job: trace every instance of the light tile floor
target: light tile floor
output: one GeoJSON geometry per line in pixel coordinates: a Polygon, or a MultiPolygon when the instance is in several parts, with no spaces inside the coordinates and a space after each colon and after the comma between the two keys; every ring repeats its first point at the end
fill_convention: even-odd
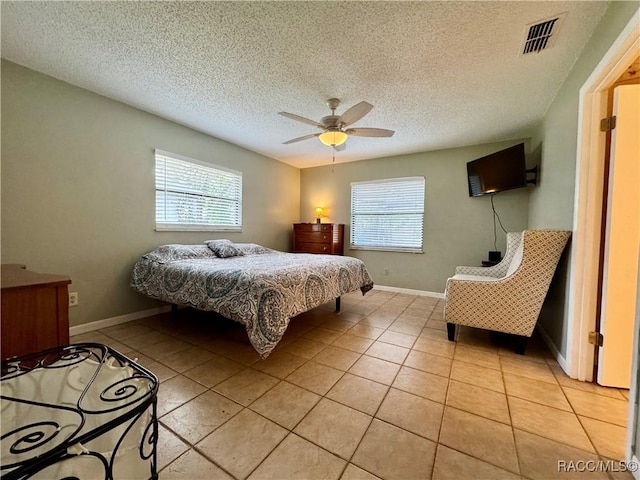
{"type": "Polygon", "coordinates": [[[623,460],[627,409],[626,392],[568,379],[540,341],[533,338],[524,357],[514,354],[506,339],[496,339],[484,331],[459,327],[457,344],[447,341],[441,300],[374,290],[363,297],[359,292],[343,296],[341,313],[336,313],[332,302],[294,318],[278,348],[264,361],[251,348],[242,326],[214,315],[186,309],[174,320],[168,313],[73,337],[72,342],[93,341],[107,344],[152,370],[161,380],[158,398],[160,479],[174,479],[475,479],[632,478],[629,473],[581,472],[558,472],[558,462],[623,460]]]}

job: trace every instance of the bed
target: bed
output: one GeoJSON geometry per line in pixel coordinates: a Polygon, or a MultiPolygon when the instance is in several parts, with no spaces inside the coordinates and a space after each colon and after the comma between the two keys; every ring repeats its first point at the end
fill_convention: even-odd
{"type": "Polygon", "coordinates": [[[353,257],[279,252],[256,244],[237,244],[224,240],[206,242],[202,245],[164,245],[142,256],[134,265],[131,284],[134,290],[149,297],[206,311],[212,311],[244,325],[251,343],[262,358],[266,358],[278,343],[286,331],[290,318],[349,292],[361,290],[363,295],[373,287],[373,282],[363,262],[353,257]]]}

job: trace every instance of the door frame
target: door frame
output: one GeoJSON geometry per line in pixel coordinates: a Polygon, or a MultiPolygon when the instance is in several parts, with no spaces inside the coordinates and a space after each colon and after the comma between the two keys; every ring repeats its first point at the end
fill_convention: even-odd
{"type": "MultiPolygon", "coordinates": [[[[638,274],[638,278],[636,302],[636,312],[634,332],[633,347],[632,372],[628,398],[629,404],[628,406],[625,451],[625,459],[638,465],[640,462],[637,456],[638,446],[636,443],[638,428],[639,399],[638,394],[640,371],[639,365],[640,355],[640,330],[637,325],[640,325],[640,268],[638,274]]],[[[635,480],[640,480],[640,471],[636,470],[631,471],[635,480]]],[[[639,265],[640,263],[640,248],[638,254],[639,265]]]]}
{"type": "Polygon", "coordinates": [[[595,327],[598,290],[598,277],[601,237],[604,170],[605,133],[600,131],[600,119],[606,117],[608,89],[640,54],[640,7],[635,13],[581,88],[579,94],[578,128],[572,248],[570,277],[569,281],[571,294],[568,311],[568,337],[566,357],[567,375],[585,381],[593,381],[594,348],[588,342],[588,335],[595,327]]]}

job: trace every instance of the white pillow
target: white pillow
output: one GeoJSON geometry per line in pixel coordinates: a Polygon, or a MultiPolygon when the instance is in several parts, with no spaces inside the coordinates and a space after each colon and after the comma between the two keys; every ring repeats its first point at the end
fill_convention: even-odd
{"type": "Polygon", "coordinates": [[[505,276],[510,276],[518,269],[522,262],[523,256],[523,240],[519,245],[515,252],[511,262],[505,276]]]}

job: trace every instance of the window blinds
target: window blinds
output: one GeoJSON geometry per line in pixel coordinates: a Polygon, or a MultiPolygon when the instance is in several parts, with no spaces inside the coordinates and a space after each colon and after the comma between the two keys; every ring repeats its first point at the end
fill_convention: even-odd
{"type": "Polygon", "coordinates": [[[368,182],[356,182],[351,184],[351,230],[350,243],[352,249],[374,249],[422,253],[423,249],[424,202],[425,182],[424,177],[408,177],[368,182]]]}
{"type": "Polygon", "coordinates": [[[218,167],[174,154],[156,150],[155,154],[156,162],[155,168],[156,188],[156,229],[189,230],[201,229],[208,230],[240,230],[242,223],[242,173],[218,167]]]}

